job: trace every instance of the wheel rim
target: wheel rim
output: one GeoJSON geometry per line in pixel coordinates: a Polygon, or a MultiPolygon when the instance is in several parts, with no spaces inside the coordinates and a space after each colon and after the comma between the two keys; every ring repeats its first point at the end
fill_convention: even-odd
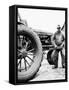
{"type": "Polygon", "coordinates": [[[18,55],[18,62],[17,60],[18,66],[18,71],[21,72],[26,72],[28,69],[29,71],[29,69],[32,65],[34,63],[34,59],[36,55],[37,49],[37,45],[34,39],[35,38],[33,38],[29,35],[27,33],[23,32],[24,33],[18,34],[18,47],[17,51],[18,55]]]}

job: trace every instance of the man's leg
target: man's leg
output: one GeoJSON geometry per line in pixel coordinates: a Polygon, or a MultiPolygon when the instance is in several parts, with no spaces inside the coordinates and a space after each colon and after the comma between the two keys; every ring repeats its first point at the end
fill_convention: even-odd
{"type": "Polygon", "coordinates": [[[65,65],[65,55],[64,54],[65,52],[64,47],[61,51],[62,62],[62,66],[64,69],[65,65]]]}
{"type": "Polygon", "coordinates": [[[62,60],[61,51],[59,51],[58,56],[58,68],[61,68],[62,66],[62,60]]]}

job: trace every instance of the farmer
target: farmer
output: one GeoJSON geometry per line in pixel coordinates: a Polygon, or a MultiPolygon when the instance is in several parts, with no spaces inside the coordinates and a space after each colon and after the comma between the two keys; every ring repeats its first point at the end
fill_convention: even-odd
{"type": "MultiPolygon", "coordinates": [[[[62,66],[64,69],[65,65],[65,56],[63,54],[64,42],[64,38],[65,40],[63,33],[61,32],[61,28],[59,24],[57,27],[57,31],[51,38],[52,43],[54,46],[54,47],[59,54],[60,51],[61,54],[62,62],[62,66]]],[[[58,66],[58,58],[55,62],[55,64],[54,68],[57,68],[58,66]]]]}

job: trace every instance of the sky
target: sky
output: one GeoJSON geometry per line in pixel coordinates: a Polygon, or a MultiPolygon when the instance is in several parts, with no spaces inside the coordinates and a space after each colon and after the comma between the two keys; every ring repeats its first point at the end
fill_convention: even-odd
{"type": "Polygon", "coordinates": [[[32,9],[22,8],[18,8],[18,12],[20,15],[21,19],[26,20],[28,24],[28,26],[33,28],[34,29],[36,30],[34,31],[39,31],[46,32],[55,33],[57,30],[57,25],[60,25],[62,27],[65,21],[65,11],[53,10],[48,10],[44,9],[46,10],[41,9],[43,10],[39,9],[32,9]]]}

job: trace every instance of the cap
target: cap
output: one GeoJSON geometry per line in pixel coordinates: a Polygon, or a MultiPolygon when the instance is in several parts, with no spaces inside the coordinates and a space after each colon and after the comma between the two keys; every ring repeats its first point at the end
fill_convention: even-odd
{"type": "Polygon", "coordinates": [[[58,24],[57,29],[61,29],[60,24],[59,26],[58,24]]]}

